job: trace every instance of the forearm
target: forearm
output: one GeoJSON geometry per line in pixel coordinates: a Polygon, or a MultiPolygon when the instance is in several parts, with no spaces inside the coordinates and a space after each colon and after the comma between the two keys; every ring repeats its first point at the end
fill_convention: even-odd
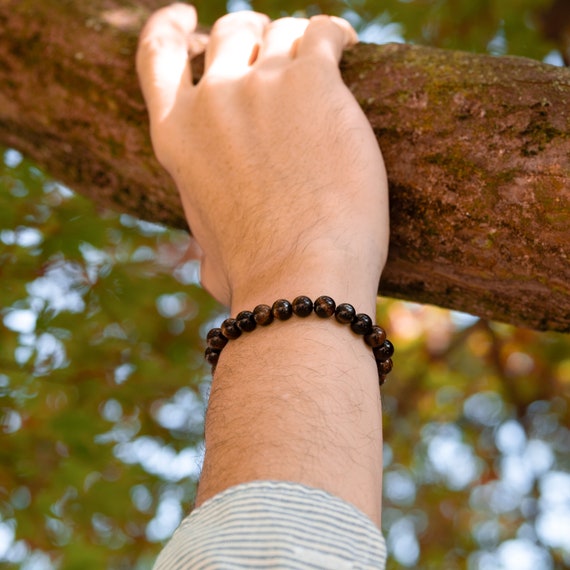
{"type": "MultiPolygon", "coordinates": [[[[334,318],[323,320],[313,314],[306,318],[293,318],[285,322],[276,321],[270,326],[243,335],[224,348],[215,372],[206,420],[206,455],[197,500],[197,505],[229,486],[252,480],[288,480],[324,489],[357,506],[379,526],[380,520],[382,449],[380,399],[377,368],[370,348],[347,326],[337,323],[334,318]]],[[[294,290],[286,296],[281,283],[268,286],[266,293],[258,290],[249,298],[243,293],[232,314],[262,302],[270,304],[280,296],[291,299],[298,294],[306,294],[313,299],[327,293],[339,302],[350,302],[360,311],[374,315],[375,291],[372,286],[352,288],[346,275],[344,281],[329,285],[329,289],[313,290],[314,284],[307,284],[308,290],[294,290]]],[[[317,276],[327,285],[326,273],[317,276]]]]}

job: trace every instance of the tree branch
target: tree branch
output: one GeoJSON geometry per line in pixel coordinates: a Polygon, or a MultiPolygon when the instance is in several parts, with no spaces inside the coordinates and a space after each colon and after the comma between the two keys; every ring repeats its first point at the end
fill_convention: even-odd
{"type": "MultiPolygon", "coordinates": [[[[344,79],[369,118],[385,156],[390,181],[392,233],[389,261],[379,289],[385,295],[438,305],[541,330],[570,331],[570,71],[520,58],[501,58],[403,45],[379,46],[360,44],[345,54],[341,67],[344,79]]],[[[0,143],[21,150],[57,178],[103,206],[176,227],[186,224],[175,188],[152,156],[146,114],[135,76],[133,64],[137,33],[150,10],[163,3],[153,0],[83,2],[79,0],[0,0],[0,143]]]]}

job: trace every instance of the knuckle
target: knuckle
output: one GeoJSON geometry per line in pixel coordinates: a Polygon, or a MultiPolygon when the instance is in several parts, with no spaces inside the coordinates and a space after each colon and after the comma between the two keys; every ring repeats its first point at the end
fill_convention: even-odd
{"type": "Polygon", "coordinates": [[[140,37],[138,45],[138,53],[144,55],[151,55],[160,52],[163,47],[165,43],[165,39],[163,36],[159,35],[151,30],[146,31],[148,32],[143,32],[140,37]]]}
{"type": "Polygon", "coordinates": [[[263,14],[251,11],[241,11],[227,14],[218,19],[215,23],[212,29],[212,35],[220,34],[220,33],[224,34],[237,28],[242,27],[250,27],[256,29],[268,23],[269,19],[263,14]]]}
{"type": "Polygon", "coordinates": [[[328,15],[320,14],[319,15],[315,15],[310,18],[311,23],[322,24],[328,24],[332,21],[328,15]]]}
{"type": "Polygon", "coordinates": [[[283,17],[272,22],[267,26],[266,31],[270,33],[274,32],[289,31],[304,31],[308,24],[309,20],[305,18],[289,17],[283,17]]]}

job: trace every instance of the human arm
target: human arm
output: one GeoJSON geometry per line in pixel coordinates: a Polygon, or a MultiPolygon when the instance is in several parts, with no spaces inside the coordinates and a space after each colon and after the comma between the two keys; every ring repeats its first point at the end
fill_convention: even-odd
{"type": "MultiPolygon", "coordinates": [[[[387,183],[381,155],[368,122],[341,79],[337,66],[343,48],[354,40],[354,33],[345,22],[320,16],[309,21],[286,19],[271,23],[259,13],[237,13],[226,16],[212,28],[203,79],[193,87],[187,59],[196,20],[195,12],[189,6],[175,5],[155,14],[144,29],[136,62],[150,115],[152,139],[157,156],[176,181],[193,235],[203,251],[203,284],[220,300],[230,306],[231,314],[285,297],[328,295],[353,304],[359,312],[374,313],[377,286],[387,251],[388,235],[387,183]]],[[[333,322],[312,318],[281,322],[230,343],[222,353],[214,376],[206,422],[206,453],[197,504],[238,483],[259,479],[289,480],[324,489],[359,507],[379,526],[381,477],[381,414],[377,369],[370,349],[349,330],[333,322]]]]}

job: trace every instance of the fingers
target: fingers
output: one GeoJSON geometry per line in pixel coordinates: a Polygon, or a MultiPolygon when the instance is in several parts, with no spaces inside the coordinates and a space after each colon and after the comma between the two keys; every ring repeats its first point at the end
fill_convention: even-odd
{"type": "Polygon", "coordinates": [[[208,73],[230,77],[242,75],[247,72],[257,49],[262,40],[264,28],[270,21],[268,17],[259,13],[247,11],[243,11],[229,14],[219,19],[215,24],[211,32],[209,45],[207,50],[205,68],[208,73]]]}
{"type": "Polygon", "coordinates": [[[188,52],[192,35],[197,23],[196,11],[189,5],[178,3],[157,11],[150,17],[141,34],[136,59],[137,70],[143,93],[152,120],[159,121],[168,114],[179,91],[192,89],[192,84],[188,52]]]}
{"type": "Polygon", "coordinates": [[[277,20],[266,26],[263,37],[263,42],[261,46],[257,60],[260,65],[270,60],[273,63],[283,63],[290,60],[294,56],[296,43],[303,35],[310,21],[303,18],[295,18],[289,17],[277,20]]]}
{"type": "Polygon", "coordinates": [[[337,17],[317,16],[309,20],[302,18],[284,18],[271,22],[267,16],[255,12],[243,11],[226,15],[217,21],[212,30],[206,56],[205,72],[209,75],[215,75],[227,78],[242,76],[250,70],[253,63],[260,65],[269,63],[278,65],[286,63],[296,56],[316,55],[328,59],[337,65],[344,48],[357,42],[356,32],[346,20],[337,17]]]}
{"type": "Polygon", "coordinates": [[[344,49],[359,42],[356,32],[348,22],[340,17],[319,15],[311,18],[305,32],[298,42],[296,54],[298,58],[310,56],[316,56],[331,61],[336,66],[340,60],[344,49]]]}

